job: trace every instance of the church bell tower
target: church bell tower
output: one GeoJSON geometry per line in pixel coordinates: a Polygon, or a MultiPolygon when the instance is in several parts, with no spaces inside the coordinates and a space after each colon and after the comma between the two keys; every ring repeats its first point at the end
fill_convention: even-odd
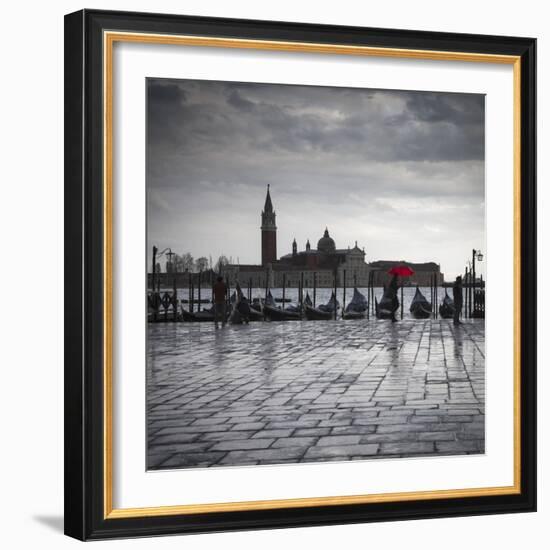
{"type": "Polygon", "coordinates": [[[262,265],[266,265],[269,263],[274,263],[277,259],[276,216],[272,203],[270,195],[270,187],[268,183],[267,189],[267,193],[264,208],[261,215],[262,221],[261,229],[262,235],[262,265]]]}

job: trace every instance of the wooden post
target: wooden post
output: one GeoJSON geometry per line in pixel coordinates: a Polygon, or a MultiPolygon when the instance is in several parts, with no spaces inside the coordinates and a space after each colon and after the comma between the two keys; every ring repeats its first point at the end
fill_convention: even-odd
{"type": "Polygon", "coordinates": [[[198,282],[198,310],[200,313],[201,309],[201,296],[202,276],[202,270],[199,271],[198,282]]]}
{"type": "Polygon", "coordinates": [[[300,292],[300,302],[301,306],[303,305],[304,297],[303,293],[304,287],[304,274],[302,270],[300,280],[301,289],[300,292]]]}
{"type": "Polygon", "coordinates": [[[375,316],[375,307],[374,286],[374,272],[371,271],[370,275],[371,275],[369,283],[370,287],[369,286],[370,297],[369,302],[371,310],[373,317],[375,316]]]}
{"type": "Polygon", "coordinates": [[[265,301],[267,301],[268,295],[268,283],[269,285],[268,276],[268,271],[266,268],[265,286],[265,301]]]}
{"type": "Polygon", "coordinates": [[[342,312],[342,316],[345,309],[346,295],[346,271],[344,268],[343,273],[343,297],[342,312]]]}
{"type": "Polygon", "coordinates": [[[372,278],[372,271],[369,271],[367,279],[367,309],[369,318],[370,318],[371,302],[370,290],[370,286],[372,278]]]}
{"type": "Polygon", "coordinates": [[[285,298],[286,280],[286,274],[287,273],[283,272],[283,278],[282,282],[283,286],[282,293],[282,310],[286,309],[285,308],[285,298]]]}
{"type": "Polygon", "coordinates": [[[315,309],[316,305],[316,286],[317,280],[316,282],[317,277],[316,276],[316,272],[314,272],[313,275],[313,306],[315,309]]]}
{"type": "Polygon", "coordinates": [[[470,266],[468,269],[468,287],[467,291],[468,297],[468,308],[467,317],[471,319],[472,299],[471,289],[472,277],[472,271],[470,266]]]}
{"type": "Polygon", "coordinates": [[[370,309],[371,305],[370,302],[370,283],[372,271],[369,271],[367,279],[367,320],[370,319],[370,309]]]}
{"type": "Polygon", "coordinates": [[[465,272],[465,276],[463,288],[463,299],[464,303],[463,306],[464,318],[468,318],[469,298],[469,285],[468,287],[469,279],[469,271],[468,267],[466,267],[465,272]]]}
{"type": "Polygon", "coordinates": [[[435,317],[437,319],[439,315],[438,306],[438,285],[439,285],[437,273],[434,275],[435,279],[435,303],[433,304],[435,317]]]}
{"type": "Polygon", "coordinates": [[[177,303],[178,305],[177,296],[177,292],[176,277],[174,277],[173,282],[173,294],[172,298],[173,314],[173,320],[177,322],[177,303]]]}
{"type": "Polygon", "coordinates": [[[192,273],[188,272],[188,309],[191,313],[191,285],[192,283],[191,278],[191,274],[192,273]]]}
{"type": "Polygon", "coordinates": [[[433,309],[434,316],[437,320],[437,314],[438,308],[437,309],[438,298],[438,286],[437,273],[434,273],[434,301],[432,305],[433,309]]]}
{"type": "Polygon", "coordinates": [[[403,301],[404,303],[404,297],[403,284],[401,284],[401,301],[400,316],[401,320],[403,320],[404,308],[403,301]]]}
{"type": "Polygon", "coordinates": [[[334,273],[334,299],[335,297],[334,306],[334,318],[336,321],[337,317],[337,309],[336,305],[337,299],[337,271],[335,268],[334,273]]]}
{"type": "Polygon", "coordinates": [[[469,318],[472,318],[472,312],[473,292],[473,270],[474,269],[470,268],[469,273],[469,280],[470,282],[468,292],[469,290],[469,318]]]}
{"type": "Polygon", "coordinates": [[[432,295],[432,302],[431,300],[432,306],[432,313],[431,317],[435,319],[435,310],[436,284],[435,273],[433,273],[432,276],[432,284],[433,288],[432,295]]]}
{"type": "Polygon", "coordinates": [[[370,289],[372,296],[372,314],[374,315],[376,312],[376,306],[374,302],[374,272],[372,275],[372,281],[370,289]]]}
{"type": "Polygon", "coordinates": [[[466,267],[465,270],[465,276],[463,286],[463,313],[464,319],[468,317],[468,279],[469,275],[468,271],[468,267],[466,267]]]}
{"type": "Polygon", "coordinates": [[[433,313],[434,293],[434,275],[433,272],[430,276],[430,301],[432,305],[432,313],[429,317],[433,317],[433,313]]]}
{"type": "Polygon", "coordinates": [[[156,255],[158,250],[156,246],[153,246],[152,267],[152,273],[151,282],[152,292],[154,295],[155,289],[155,283],[156,263],[156,255]]]}

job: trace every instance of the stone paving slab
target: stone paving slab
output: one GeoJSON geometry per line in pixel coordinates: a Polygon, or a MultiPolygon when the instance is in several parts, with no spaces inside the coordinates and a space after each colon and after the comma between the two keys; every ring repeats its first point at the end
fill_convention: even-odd
{"type": "Polygon", "coordinates": [[[429,320],[406,320],[396,323],[374,320],[316,322],[258,323],[215,330],[213,325],[201,323],[161,323],[148,325],[147,386],[147,469],[162,469],[411,457],[415,456],[479,454],[485,451],[485,385],[484,322],[479,320],[466,321],[457,328],[445,319],[429,320]]]}

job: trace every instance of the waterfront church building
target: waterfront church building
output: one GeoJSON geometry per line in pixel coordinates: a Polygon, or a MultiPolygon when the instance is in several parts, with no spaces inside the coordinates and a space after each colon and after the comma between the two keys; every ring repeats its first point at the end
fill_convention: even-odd
{"type": "Polygon", "coordinates": [[[333,287],[336,279],[337,286],[343,286],[345,277],[346,286],[366,287],[368,283],[369,273],[373,272],[375,286],[384,284],[390,279],[386,272],[394,265],[405,263],[415,269],[415,274],[411,279],[411,284],[427,285],[431,276],[435,273],[442,284],[443,278],[438,265],[432,262],[424,264],[413,264],[401,261],[365,262],[365,248],[359,248],[356,240],[353,247],[338,249],[327,228],[317,243],[317,247],[313,249],[308,238],[304,250],[299,251],[296,240],[292,241],[291,252],[277,259],[277,236],[276,213],[274,209],[268,184],[264,207],[261,213],[261,265],[230,264],[223,269],[231,281],[238,281],[242,285],[263,288],[267,285],[273,288],[279,288],[285,283],[287,287],[298,287],[301,281],[307,289],[315,285],[319,287],[333,287]]]}

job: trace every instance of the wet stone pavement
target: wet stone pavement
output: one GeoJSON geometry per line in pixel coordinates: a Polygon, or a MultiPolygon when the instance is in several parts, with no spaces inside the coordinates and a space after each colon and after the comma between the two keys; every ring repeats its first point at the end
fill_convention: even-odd
{"type": "Polygon", "coordinates": [[[466,321],[456,329],[447,319],[407,320],[392,324],[386,321],[307,321],[279,323],[252,323],[247,326],[230,326],[217,330],[209,323],[161,323],[148,325],[147,397],[148,469],[157,469],[352,460],[414,456],[475,454],[484,452],[485,429],[484,414],[484,322],[480,320],[466,321]]]}

